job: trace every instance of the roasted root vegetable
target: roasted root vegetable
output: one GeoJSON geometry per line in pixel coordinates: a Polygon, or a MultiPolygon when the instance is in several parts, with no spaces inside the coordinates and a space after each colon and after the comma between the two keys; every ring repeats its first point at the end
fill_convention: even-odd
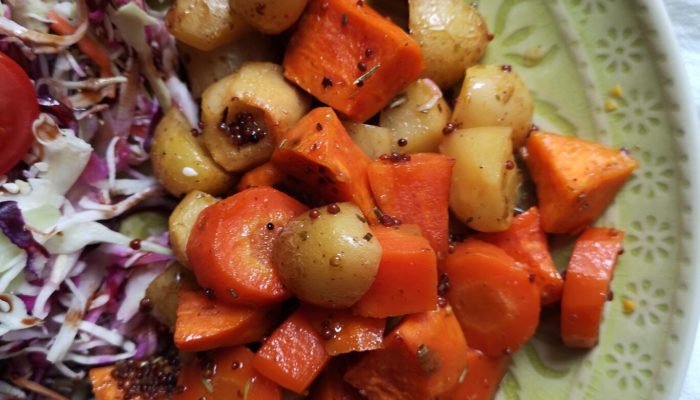
{"type": "Polygon", "coordinates": [[[416,226],[403,225],[396,227],[377,227],[372,230],[374,237],[382,247],[382,256],[375,279],[369,289],[352,308],[354,313],[364,316],[378,318],[402,315],[433,310],[437,302],[437,289],[438,279],[436,256],[429,243],[420,233],[420,228],[416,226]]]}
{"type": "Polygon", "coordinates": [[[267,379],[254,369],[252,363],[255,354],[245,346],[237,346],[206,353],[201,357],[194,357],[183,366],[177,385],[183,387],[184,391],[173,396],[172,400],[217,400],[221,399],[242,400],[282,400],[282,392],[279,386],[267,379]]]}
{"type": "Polygon", "coordinates": [[[608,299],[610,294],[610,284],[618,255],[621,253],[624,233],[616,229],[593,227],[585,230],[577,240],[567,268],[561,305],[561,333],[564,344],[570,347],[590,348],[595,346],[598,342],[598,333],[605,303],[608,299]]]}
{"type": "Polygon", "coordinates": [[[392,132],[387,128],[371,125],[361,123],[349,122],[343,122],[344,127],[354,143],[371,159],[376,159],[382,155],[391,153],[392,147],[392,132]]]}
{"type": "Polygon", "coordinates": [[[204,143],[211,153],[215,161],[228,171],[242,172],[257,166],[269,160],[275,145],[276,137],[283,133],[305,114],[308,109],[309,99],[297,89],[284,80],[281,66],[266,62],[251,62],[245,64],[238,70],[207,88],[202,96],[202,135],[204,143]]]}
{"type": "Polygon", "coordinates": [[[300,180],[308,187],[326,197],[328,201],[352,202],[359,207],[370,222],[376,221],[374,211],[375,206],[367,179],[367,170],[370,160],[357,145],[355,145],[335,113],[331,108],[321,107],[313,110],[303,117],[299,122],[280,137],[279,144],[272,157],[272,161],[277,167],[300,180]]]}
{"type": "Polygon", "coordinates": [[[345,375],[345,380],[365,394],[370,399],[420,400],[442,398],[449,398],[467,367],[467,344],[454,314],[447,305],[432,311],[408,315],[385,337],[383,349],[365,353],[358,362],[349,369],[345,375]]]}
{"type": "Polygon", "coordinates": [[[392,151],[403,153],[437,152],[438,147],[444,136],[443,131],[451,116],[451,111],[449,106],[443,98],[440,89],[431,81],[427,79],[419,79],[410,85],[386,108],[380,113],[380,126],[388,128],[392,131],[392,151]]]}
{"type": "Polygon", "coordinates": [[[467,354],[467,372],[463,379],[459,384],[452,400],[492,400],[494,399],[500,383],[508,368],[511,356],[507,355],[502,355],[495,357],[489,357],[479,351],[469,348],[467,354]]]}
{"type": "Polygon", "coordinates": [[[448,88],[463,78],[465,69],[475,64],[484,55],[489,39],[489,34],[486,23],[472,3],[461,0],[409,0],[409,27],[411,35],[419,43],[425,59],[425,70],[424,75],[437,83],[441,88],[448,88]]]}
{"type": "Polygon", "coordinates": [[[322,337],[318,334],[302,311],[296,311],[272,333],[256,354],[252,362],[255,369],[272,381],[284,387],[297,393],[303,393],[320,373],[331,358],[325,350],[322,337]]]}
{"type": "Polygon", "coordinates": [[[513,218],[512,224],[506,231],[495,233],[483,233],[475,236],[479,239],[496,245],[517,261],[527,266],[528,272],[532,275],[541,294],[541,303],[545,305],[557,302],[561,299],[563,280],[556,267],[550,254],[546,235],[541,226],[539,211],[535,206],[513,218]]]}
{"type": "Polygon", "coordinates": [[[520,179],[519,171],[514,161],[510,127],[486,127],[483,128],[459,129],[449,134],[440,145],[440,152],[455,160],[450,191],[450,208],[459,220],[475,230],[486,232],[502,231],[510,227],[520,179]]]}
{"type": "Polygon", "coordinates": [[[516,73],[510,66],[486,65],[477,65],[468,69],[452,114],[452,123],[461,128],[500,126],[511,127],[513,144],[516,149],[524,144],[527,134],[531,130],[534,105],[528,89],[516,73]]]}
{"type": "Polygon", "coordinates": [[[276,322],[277,316],[276,310],[268,307],[254,308],[242,305],[226,304],[208,296],[203,289],[187,285],[182,285],[177,296],[177,314],[174,335],[175,346],[182,351],[193,352],[244,344],[258,341],[270,332],[276,322]]]}
{"type": "Polygon", "coordinates": [[[185,117],[176,107],[172,107],[159,123],[154,133],[150,152],[154,175],[167,191],[178,197],[193,190],[199,190],[216,195],[220,195],[231,189],[235,183],[235,178],[220,167],[212,158],[208,151],[202,144],[199,138],[192,134],[192,127],[185,117]]]}
{"type": "Polygon", "coordinates": [[[212,50],[227,43],[232,42],[243,36],[249,31],[250,27],[241,16],[232,9],[228,0],[175,0],[165,17],[165,21],[168,31],[180,41],[200,50],[207,51],[212,50]]]}
{"type": "Polygon", "coordinates": [[[402,223],[417,224],[441,260],[447,254],[448,244],[449,200],[454,160],[440,154],[426,153],[412,154],[409,159],[392,160],[391,158],[373,161],[368,170],[370,186],[377,204],[383,213],[399,219],[402,223]]]}
{"type": "Polygon", "coordinates": [[[244,63],[256,61],[269,62],[279,62],[277,44],[272,37],[251,31],[235,41],[209,51],[203,51],[181,43],[178,47],[184,62],[191,92],[194,99],[199,99],[206,88],[238,70],[244,63]]]}
{"type": "Polygon", "coordinates": [[[491,244],[474,239],[469,239],[456,245],[453,253],[448,255],[444,269],[449,281],[449,289],[446,296],[452,306],[470,347],[477,349],[490,356],[496,356],[517,351],[534,333],[539,321],[540,305],[540,294],[538,288],[530,278],[530,273],[501,249],[491,244]]]}
{"type": "Polygon", "coordinates": [[[578,138],[546,132],[533,132],[525,144],[527,150],[525,159],[528,169],[537,189],[537,197],[542,219],[542,225],[545,231],[551,233],[578,233],[591,224],[603,213],[623,185],[639,164],[623,149],[613,148],[578,138]]]}
{"type": "Polygon", "coordinates": [[[292,219],[283,227],[272,251],[272,260],[278,274],[285,286],[299,298],[308,303],[331,308],[343,308],[351,306],[368,290],[376,275],[382,252],[381,246],[373,236],[361,210],[351,203],[333,203],[327,206],[311,210],[292,219]]]}
{"type": "Polygon", "coordinates": [[[417,79],[423,70],[423,58],[419,46],[409,35],[365,4],[354,0],[311,0],[290,41],[283,62],[286,77],[314,96],[354,121],[363,122],[381,110],[406,86],[417,79]]]}
{"type": "Polygon", "coordinates": [[[189,261],[187,255],[187,244],[191,233],[198,216],[207,207],[217,202],[217,199],[206,193],[199,191],[192,191],[183,198],[173,211],[168,220],[168,225],[170,244],[174,254],[180,263],[186,267],[190,268],[189,261]]]}
{"type": "Polygon", "coordinates": [[[119,383],[116,379],[112,377],[112,373],[114,370],[114,366],[107,366],[103,367],[93,368],[89,371],[89,377],[92,388],[92,392],[96,400],[120,400],[124,398],[125,394],[123,390],[119,387],[119,383]]]}
{"type": "Polygon", "coordinates": [[[327,353],[332,356],[353,352],[360,352],[381,349],[386,321],[382,318],[371,318],[354,315],[348,310],[328,309],[305,305],[301,309],[316,331],[324,341],[324,347],[327,353]]]}
{"type": "Polygon", "coordinates": [[[287,175],[272,162],[268,162],[246,172],[241,178],[237,186],[237,190],[241,191],[246,189],[255,187],[268,186],[272,187],[283,183],[286,179],[287,175]]]}
{"type": "Polygon", "coordinates": [[[173,330],[175,327],[178,303],[178,292],[183,281],[188,281],[192,279],[190,273],[179,263],[173,262],[159,275],[150,283],[146,290],[145,296],[148,305],[150,305],[152,315],[158,320],[173,330]]]}
{"type": "Polygon", "coordinates": [[[274,34],[282,32],[292,26],[301,15],[308,1],[309,0],[230,0],[232,8],[242,16],[252,27],[261,32],[269,34],[274,34]]]}
{"type": "Polygon", "coordinates": [[[292,294],[284,286],[272,264],[272,248],[282,228],[289,220],[305,211],[307,207],[292,198],[270,187],[260,187],[245,190],[218,202],[201,212],[190,235],[187,247],[187,254],[198,282],[204,288],[211,289],[217,299],[231,304],[262,305],[278,302],[287,298],[292,294]]]}
{"type": "Polygon", "coordinates": [[[348,360],[341,357],[334,357],[313,385],[310,395],[310,400],[362,400],[363,398],[357,390],[344,381],[343,377],[348,366],[348,360]]]}

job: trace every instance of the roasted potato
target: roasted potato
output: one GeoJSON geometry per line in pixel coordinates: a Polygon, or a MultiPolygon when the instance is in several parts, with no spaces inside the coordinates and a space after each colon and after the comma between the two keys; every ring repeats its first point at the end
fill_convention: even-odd
{"type": "Polygon", "coordinates": [[[154,279],[146,289],[145,298],[147,298],[152,308],[152,313],[155,318],[170,328],[174,329],[176,317],[178,298],[178,291],[182,280],[193,279],[185,268],[177,262],[173,262],[159,275],[154,279]]]}
{"type": "Polygon", "coordinates": [[[407,87],[393,103],[380,114],[380,126],[388,128],[392,131],[392,151],[404,153],[436,152],[443,137],[443,129],[450,120],[451,112],[449,107],[443,98],[440,89],[431,82],[424,79],[420,79],[407,87]]]}
{"type": "Polygon", "coordinates": [[[192,191],[185,196],[171,214],[168,221],[168,225],[171,247],[178,261],[185,266],[189,268],[189,262],[186,250],[191,230],[195,223],[201,211],[212,204],[216,203],[217,199],[209,194],[199,191],[192,191]]]}
{"type": "Polygon", "coordinates": [[[302,117],[308,110],[310,101],[308,97],[284,79],[281,65],[265,62],[251,62],[245,64],[236,72],[220,80],[205,90],[202,97],[203,140],[215,161],[225,169],[232,172],[242,172],[262,164],[269,159],[274,149],[274,137],[278,136],[302,117]]]}
{"type": "Polygon", "coordinates": [[[168,31],[180,41],[200,50],[208,51],[234,41],[243,36],[251,29],[244,19],[230,7],[229,0],[175,0],[165,17],[165,21],[168,31]]]}
{"type": "Polygon", "coordinates": [[[340,308],[351,306],[368,290],[375,278],[382,251],[377,239],[373,237],[360,209],[352,203],[341,203],[316,209],[319,215],[313,219],[311,212],[307,212],[293,219],[285,225],[273,248],[273,262],[285,285],[303,301],[325,307],[340,308]]]}
{"type": "Polygon", "coordinates": [[[458,219],[473,229],[484,232],[495,232],[507,229],[511,224],[520,178],[513,154],[511,129],[506,127],[483,127],[457,130],[446,136],[440,146],[440,152],[455,159],[450,192],[450,208],[458,219]]]}
{"type": "Polygon", "coordinates": [[[277,61],[278,46],[271,37],[253,31],[236,41],[210,51],[202,51],[184,44],[179,44],[179,49],[183,56],[193,98],[200,98],[204,90],[209,86],[239,69],[243,63],[251,61],[267,61],[272,62],[277,61]]]}
{"type": "Polygon", "coordinates": [[[409,32],[418,42],[422,48],[425,61],[425,69],[424,76],[433,80],[442,88],[446,88],[456,83],[463,77],[465,69],[475,64],[484,54],[489,41],[487,25],[476,9],[467,0],[409,0],[409,32]]]}
{"type": "Polygon", "coordinates": [[[531,128],[534,108],[530,92],[510,66],[478,65],[468,69],[452,115],[452,122],[461,128],[483,127],[490,126],[506,126],[512,128],[514,145],[516,149],[522,146],[531,128]]]}
{"type": "Polygon", "coordinates": [[[342,123],[355,144],[371,159],[375,159],[384,154],[390,154],[392,146],[392,135],[390,130],[386,128],[360,123],[346,121],[342,123]]]}
{"type": "Polygon", "coordinates": [[[221,194],[231,189],[235,184],[235,177],[224,170],[213,160],[198,138],[192,132],[192,127],[181,112],[173,106],[159,123],[155,130],[150,152],[154,175],[167,191],[178,197],[192,190],[199,190],[216,195],[221,194]]]}
{"type": "Polygon", "coordinates": [[[277,34],[287,29],[293,25],[301,15],[305,8],[308,0],[230,0],[232,7],[254,28],[261,32],[271,34],[277,34]]]}

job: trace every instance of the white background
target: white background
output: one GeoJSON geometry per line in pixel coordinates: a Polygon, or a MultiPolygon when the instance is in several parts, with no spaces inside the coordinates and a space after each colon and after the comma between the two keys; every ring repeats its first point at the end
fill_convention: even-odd
{"type": "MultiPolygon", "coordinates": [[[[668,12],[682,52],[686,69],[692,85],[696,111],[700,116],[700,0],[663,0],[668,12]]],[[[692,350],[692,356],[681,395],[681,400],[700,400],[700,335],[696,335],[695,346],[692,350]]]]}

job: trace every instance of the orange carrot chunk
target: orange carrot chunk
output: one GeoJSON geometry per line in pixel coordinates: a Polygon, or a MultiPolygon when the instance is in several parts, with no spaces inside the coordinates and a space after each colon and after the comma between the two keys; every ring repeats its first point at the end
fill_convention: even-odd
{"type": "Polygon", "coordinates": [[[190,235],[187,248],[188,257],[200,287],[212,290],[217,300],[231,304],[246,305],[265,305],[281,301],[291,296],[274,269],[271,258],[273,244],[284,224],[306,210],[305,206],[287,195],[269,187],[260,187],[245,190],[218,202],[201,212],[190,235]]]}
{"type": "Polygon", "coordinates": [[[320,192],[330,201],[347,201],[355,203],[370,221],[374,221],[374,203],[367,178],[367,170],[370,160],[352,140],[333,110],[327,107],[321,107],[313,110],[280,137],[278,147],[273,154],[272,161],[280,169],[302,181],[310,190],[320,192]]]}
{"type": "Polygon", "coordinates": [[[104,367],[92,368],[89,372],[89,378],[92,385],[92,390],[96,400],[119,400],[124,398],[125,394],[123,390],[119,386],[117,381],[112,376],[112,371],[114,370],[114,366],[106,366],[104,367]]]}
{"type": "Polygon", "coordinates": [[[253,359],[253,365],[257,371],[279,385],[298,393],[303,393],[320,373],[331,358],[325,350],[324,342],[302,311],[298,310],[279,326],[265,342],[253,359]]]}
{"type": "Polygon", "coordinates": [[[410,160],[396,162],[377,160],[372,162],[369,167],[368,174],[370,186],[377,204],[383,213],[396,217],[404,223],[420,225],[423,234],[428,240],[440,259],[446,255],[448,246],[449,194],[454,160],[440,154],[426,153],[410,154],[410,160]]]}
{"type": "Polygon", "coordinates": [[[355,121],[363,122],[386,106],[405,86],[419,78],[424,68],[423,56],[419,45],[404,31],[368,6],[355,0],[311,0],[288,45],[283,64],[286,77],[317,98],[355,121]]]}
{"type": "Polygon", "coordinates": [[[305,305],[301,308],[316,331],[324,341],[324,347],[327,353],[331,356],[352,352],[358,352],[374,350],[382,347],[383,336],[386,322],[384,318],[370,318],[353,315],[348,309],[326,309],[309,305],[305,305]]]}
{"type": "Polygon", "coordinates": [[[284,182],[286,178],[286,174],[277,167],[272,162],[267,162],[245,173],[241,178],[237,186],[237,190],[240,191],[254,187],[267,186],[271,187],[280,184],[284,182]]]}
{"type": "Polygon", "coordinates": [[[271,330],[277,319],[275,310],[268,308],[253,308],[243,305],[227,304],[208,298],[202,289],[195,289],[182,286],[179,291],[177,313],[174,336],[175,345],[182,351],[192,352],[237,345],[258,341],[271,330]]]}
{"type": "Polygon", "coordinates": [[[504,355],[496,357],[489,357],[477,350],[472,349],[468,349],[467,358],[467,372],[464,378],[458,386],[457,390],[452,399],[455,400],[493,400],[499,387],[500,382],[507,371],[510,361],[510,356],[504,355]]]}
{"type": "Polygon", "coordinates": [[[467,345],[459,325],[452,310],[447,306],[436,310],[407,316],[399,325],[386,336],[383,349],[365,353],[357,364],[351,367],[345,375],[345,380],[372,399],[419,400],[442,398],[448,398],[456,388],[457,383],[467,367],[466,353],[467,345]]]}
{"type": "Polygon", "coordinates": [[[281,389],[277,385],[258,373],[253,367],[252,362],[254,355],[252,351],[243,346],[222,349],[206,354],[202,357],[195,357],[183,366],[178,383],[185,390],[181,393],[173,396],[173,400],[215,400],[220,399],[243,400],[280,400],[282,396],[281,389]]]}
{"type": "Polygon", "coordinates": [[[343,377],[347,368],[347,361],[339,357],[334,357],[317,380],[312,388],[310,398],[312,400],[363,400],[357,390],[344,381],[343,377]]]}
{"type": "Polygon", "coordinates": [[[567,268],[561,305],[561,334],[565,345],[572,347],[591,348],[597,344],[599,328],[605,303],[609,295],[609,288],[617,258],[621,251],[624,233],[615,229],[594,227],[586,229],[577,240],[567,268]]]}
{"type": "Polygon", "coordinates": [[[352,308],[353,312],[362,316],[380,318],[433,310],[437,301],[437,275],[436,256],[429,243],[420,233],[420,229],[413,225],[401,225],[397,227],[376,227],[371,231],[382,247],[382,255],[376,277],[370,288],[352,308]]]}
{"type": "Polygon", "coordinates": [[[463,330],[470,347],[480,350],[490,356],[509,354],[518,350],[534,333],[538,323],[540,308],[540,295],[536,285],[529,278],[529,272],[501,249],[491,244],[474,239],[470,239],[456,245],[454,252],[448,255],[445,267],[445,272],[449,279],[449,289],[446,296],[452,305],[463,330]]]}
{"type": "Polygon", "coordinates": [[[533,277],[541,295],[541,303],[545,305],[560,301],[563,284],[563,279],[556,268],[549,251],[546,235],[540,224],[540,217],[539,210],[534,206],[527,211],[514,217],[509,229],[505,231],[496,233],[483,233],[476,235],[478,239],[491,243],[499,247],[518,262],[524,264],[533,277]]]}
{"type": "Polygon", "coordinates": [[[536,186],[538,201],[542,217],[542,224],[544,231],[552,233],[578,233],[597,219],[606,209],[622,186],[639,164],[628,155],[626,151],[573,137],[569,137],[547,132],[533,132],[526,143],[527,155],[525,160],[531,176],[536,186]]]}

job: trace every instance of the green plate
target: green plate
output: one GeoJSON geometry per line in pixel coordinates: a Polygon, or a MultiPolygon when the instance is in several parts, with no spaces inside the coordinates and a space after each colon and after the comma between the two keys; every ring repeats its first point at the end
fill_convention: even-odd
{"type": "Polygon", "coordinates": [[[515,355],[512,367],[502,384],[498,399],[616,399],[677,398],[691,352],[698,312],[699,273],[694,265],[699,248],[694,226],[698,226],[698,215],[690,206],[700,197],[697,192],[697,124],[684,72],[666,14],[660,0],[482,0],[479,5],[495,37],[489,48],[485,62],[512,65],[531,89],[536,105],[536,124],[544,129],[570,134],[629,149],[641,166],[598,224],[618,227],[626,230],[625,253],[620,259],[613,281],[614,300],[607,303],[598,346],[590,351],[567,351],[559,340],[555,317],[550,327],[546,317],[535,339],[515,355]],[[622,89],[622,96],[612,94],[617,85],[622,89]]]}

